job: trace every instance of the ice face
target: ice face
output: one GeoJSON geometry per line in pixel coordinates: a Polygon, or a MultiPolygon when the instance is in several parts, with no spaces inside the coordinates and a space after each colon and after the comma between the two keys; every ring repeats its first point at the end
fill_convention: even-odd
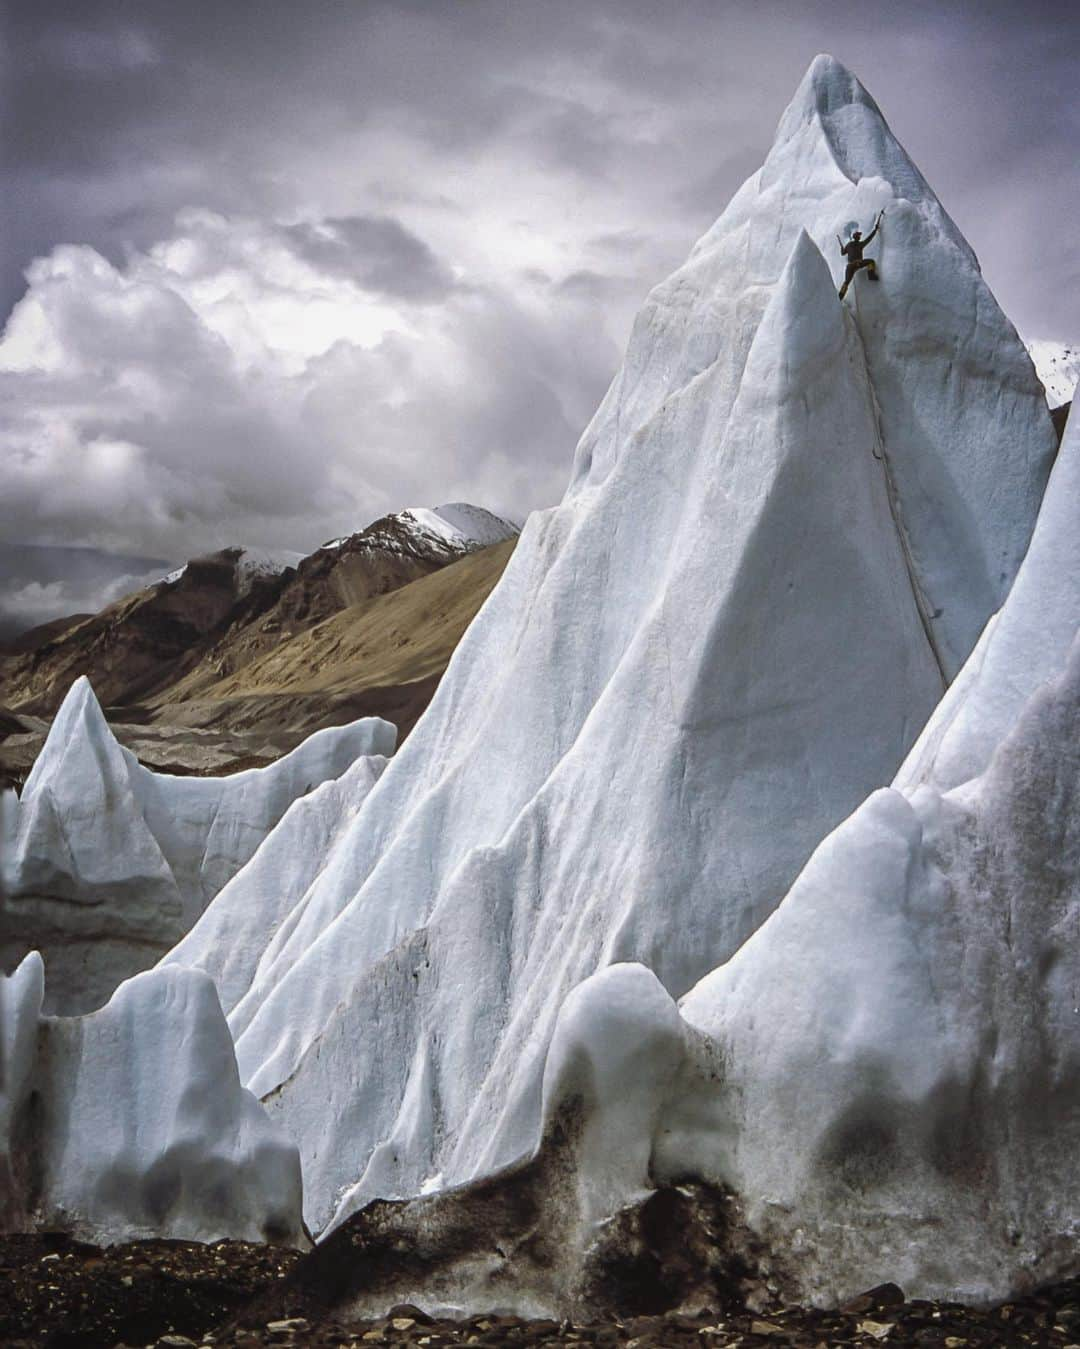
{"type": "Polygon", "coordinates": [[[46,1010],[67,1013],[90,1010],[103,1004],[123,979],[145,967],[182,937],[208,903],[253,854],[293,802],[321,782],[337,778],[359,759],[375,759],[381,768],[396,739],[393,726],[376,718],[318,732],[273,765],[220,778],[178,777],[145,769],[113,736],[87,679],[79,678],[68,693],[18,800],[9,794],[0,811],[0,952],[8,968],[34,945],[43,945],[49,970],[46,1010]]]}
{"type": "Polygon", "coordinates": [[[459,648],[430,711],[340,837],[328,861],[260,958],[252,984],[230,1014],[243,1075],[306,1148],[309,1221],[323,1225],[347,1186],[410,1194],[431,1174],[464,1179],[525,1150],[535,1140],[544,1055],[562,999],[577,982],[613,960],[642,960],[675,995],[740,946],[783,894],[816,842],[895,769],[1009,583],[1028,540],[1054,434],[1026,353],[982,282],[973,256],[857,81],[832,60],[817,60],[784,117],[769,157],[679,271],[652,293],[635,325],[624,367],[581,443],[564,505],[530,520],[504,579],[459,648]],[[820,250],[834,258],[837,221],[870,220],[885,206],[880,285],[842,310],[820,250]],[[307,1102],[326,1099],[338,1055],[351,1057],[353,1096],[317,1119],[307,1102]],[[377,1049],[368,1047],[370,1025],[391,1028],[377,1049]]]}
{"type": "Polygon", "coordinates": [[[1028,552],[1003,612],[989,623],[962,675],[953,685],[900,772],[896,783],[907,790],[925,781],[943,792],[976,777],[987,767],[994,750],[1010,729],[1022,708],[1040,686],[1061,672],[1080,617],[1080,417],[1070,417],[1028,552]]]}
{"type": "Polygon", "coordinates": [[[11,978],[0,977],[0,1032],[4,1037],[4,1072],[0,1082],[0,1167],[6,1170],[0,1230],[24,1230],[28,1220],[99,1243],[154,1237],[209,1241],[223,1237],[303,1244],[300,1165],[295,1145],[276,1131],[255,1099],[240,1087],[230,1037],[211,980],[202,973],[177,968],[147,973],[128,980],[101,1011],[77,1018],[41,1018],[42,962],[31,953],[11,978]]]}

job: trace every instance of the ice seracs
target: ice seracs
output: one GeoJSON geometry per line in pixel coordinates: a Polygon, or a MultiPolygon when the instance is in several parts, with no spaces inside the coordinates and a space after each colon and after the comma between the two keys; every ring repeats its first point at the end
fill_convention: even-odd
{"type": "MultiPolygon", "coordinates": [[[[641,962],[676,997],[737,950],[778,902],[819,840],[892,775],[1009,585],[1026,547],[1056,437],[1025,349],[985,288],[972,254],[855,79],[833,60],[818,59],[782,122],[771,155],[676,275],[652,293],[635,326],[624,366],[581,444],[564,504],[530,520],[502,581],[460,645],[429,712],[339,836],[326,864],[278,929],[230,1015],[242,1076],[304,1151],[307,1219],[316,1232],[366,1198],[470,1180],[528,1153],[538,1135],[546,1051],[563,1001],[582,980],[614,962],[641,962]],[[887,208],[881,284],[842,308],[827,263],[838,223],[887,208]]],[[[208,948],[196,927],[186,952],[208,948]]]]}
{"type": "Polygon", "coordinates": [[[244,864],[297,798],[364,758],[377,773],[394,747],[395,728],[376,717],[315,733],[290,754],[266,768],[246,770],[223,778],[175,777],[146,769],[116,741],[85,677],[73,684],[18,800],[6,793],[0,813],[0,911],[4,925],[0,954],[9,970],[30,948],[42,949],[48,969],[46,1010],[72,1012],[100,1006],[122,979],[148,966],[180,939],[213,897],[244,864]]]}
{"type": "MultiPolygon", "coordinates": [[[[740,950],[677,1003],[642,964],[611,965],[581,982],[563,1003],[549,1045],[533,1157],[475,1186],[405,1206],[392,1237],[413,1229],[437,1275],[430,1291],[477,1307],[494,1297],[550,1315],[593,1314],[642,1249],[631,1239],[655,1200],[684,1209],[671,1295],[715,1296],[715,1282],[696,1290],[686,1274],[704,1247],[718,1260],[722,1284],[745,1277],[780,1301],[835,1305],[888,1280],[910,1296],[990,1303],[1076,1273],[1075,1230],[1080,1200],[1074,1165],[1080,1122],[1080,815],[1080,595],[1072,581],[1080,538],[1080,421],[1073,420],[1053,474],[1034,538],[1011,596],[954,686],[959,706],[940,728],[932,721],[894,785],[876,792],[820,844],[780,906],[740,950]],[[491,1224],[478,1245],[508,1257],[462,1260],[457,1231],[469,1195],[491,1224]],[[546,1263],[529,1258],[546,1237],[554,1250],[546,1263]],[[599,1264],[607,1281],[589,1288],[589,1272],[599,1264]]],[[[372,1309],[395,1295],[431,1293],[389,1278],[373,1286],[358,1272],[340,1300],[372,1309]]],[[[345,1196],[343,1239],[378,1242],[381,1230],[345,1196]]]]}
{"type": "Polygon", "coordinates": [[[781,1250],[798,1283],[791,1293],[828,1303],[888,1278],[912,1294],[990,1301],[1074,1272],[1079,1191],[1073,1161],[1080,1138],[1080,812],[1080,588],[1080,422],[1072,418],[1027,558],[1010,598],[891,789],[879,790],[821,845],[778,910],[732,960],[702,981],[680,1004],[684,1020],[712,1043],[723,1080],[695,1079],[667,1122],[672,1141],[654,1161],[654,1175],[687,1167],[738,1190],[759,1233],[781,1250]]]}
{"type": "MultiPolygon", "coordinates": [[[[624,365],[580,445],[564,503],[531,518],[501,582],[465,635],[426,715],[377,781],[342,779],[294,807],[160,969],[147,976],[219,981],[243,1083],[302,1154],[305,1218],[316,1235],[353,1222],[368,1199],[400,1196],[422,1211],[436,1242],[439,1211],[486,1222],[485,1197],[532,1174],[557,1179],[562,1210],[532,1207],[542,1249],[557,1248],[542,1297],[517,1282],[516,1305],[566,1306],[575,1263],[657,1185],[696,1180],[737,1201],[747,1233],[777,1250],[784,1295],[828,1301],[888,1277],[920,1291],[990,1297],[1071,1262],[1073,1116],[1072,924],[1080,862],[1074,815],[1078,667],[1064,664],[1071,588],[1027,627],[1007,606],[965,668],[980,633],[1007,596],[1029,540],[1057,438],[1028,354],[982,282],[974,256],[851,73],[826,56],[813,62],[764,163],[674,276],[652,292],[635,325],[624,365]],[[837,301],[836,229],[885,208],[880,280],[837,301]],[[953,708],[910,749],[958,670],[953,708]],[[1016,685],[1010,643],[1027,643],[1033,669],[1016,685]]],[[[1072,561],[1076,502],[1068,441],[1014,599],[1072,561]]],[[[484,1242],[462,1285],[471,1301],[517,1276],[496,1242],[484,1242]]]]}
{"type": "Polygon", "coordinates": [[[210,1241],[224,1237],[304,1245],[300,1208],[301,1176],[297,1147],[273,1128],[259,1104],[239,1083],[229,1033],[210,978],[198,972],[176,968],[142,974],[127,981],[102,1010],[77,1018],[41,1017],[43,965],[33,953],[0,986],[5,1056],[0,1095],[0,1230],[23,1230],[29,1222],[100,1244],[150,1237],[210,1241]]]}
{"type": "Polygon", "coordinates": [[[32,1121],[29,1116],[33,1089],[43,991],[43,965],[40,955],[32,953],[22,961],[11,977],[0,976],[0,1232],[25,1230],[31,1225],[32,1181],[33,1168],[24,1149],[32,1121]]]}

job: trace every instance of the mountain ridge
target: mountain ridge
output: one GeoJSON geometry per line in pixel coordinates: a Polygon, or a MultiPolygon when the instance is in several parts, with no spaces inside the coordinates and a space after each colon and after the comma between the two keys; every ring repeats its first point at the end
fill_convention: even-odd
{"type": "Polygon", "coordinates": [[[373,714],[389,718],[404,739],[425,707],[461,634],[499,577],[516,539],[516,526],[479,508],[458,505],[425,512],[417,508],[382,517],[357,533],[318,548],[293,567],[242,569],[245,550],[236,548],[192,560],[154,585],[114,603],[96,615],[53,621],[0,652],[0,705],[8,719],[0,728],[0,778],[18,786],[44,741],[49,719],[75,678],[89,677],[119,738],[153,768],[173,772],[218,773],[269,762],[313,731],[373,714]],[[338,616],[338,654],[327,650],[326,635],[295,642],[338,616]]]}

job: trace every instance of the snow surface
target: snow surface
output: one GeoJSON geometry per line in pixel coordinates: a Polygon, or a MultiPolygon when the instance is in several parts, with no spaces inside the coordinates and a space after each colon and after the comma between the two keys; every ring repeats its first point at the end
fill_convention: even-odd
{"type": "Polygon", "coordinates": [[[75,681],[58,713],[18,801],[9,792],[0,811],[0,909],[5,915],[4,957],[25,953],[29,938],[48,941],[49,1010],[87,1010],[102,1003],[122,980],[174,945],[228,880],[247,862],[294,801],[320,783],[340,776],[358,759],[392,753],[397,731],[376,717],[317,732],[275,764],[218,778],[177,777],[145,769],[114,737],[86,678],[75,681]]]}
{"type": "Polygon", "coordinates": [[[1056,408],[1072,401],[1080,374],[1080,346],[1044,339],[1035,339],[1028,342],[1027,346],[1039,378],[1044,384],[1048,403],[1051,408],[1056,408]]]}
{"type": "Polygon", "coordinates": [[[513,537],[519,532],[517,526],[481,508],[464,503],[451,503],[431,509],[416,507],[406,509],[402,515],[416,521],[421,528],[441,537],[454,546],[465,548],[486,547],[513,537]]]}
{"type": "MultiPolygon", "coordinates": [[[[282,574],[285,570],[297,567],[307,554],[292,550],[245,547],[224,551],[236,554],[234,579],[236,597],[241,598],[249,593],[257,580],[282,574]]],[[[189,563],[185,563],[164,576],[158,584],[172,585],[179,581],[187,571],[189,563]]]]}
{"type": "MultiPolygon", "coordinates": [[[[578,449],[573,482],[562,506],[531,518],[503,579],[459,646],[429,712],[337,838],[327,861],[261,955],[250,987],[229,1013],[243,1079],[303,1149],[307,1222],[317,1231],[372,1195],[411,1195],[477,1177],[530,1152],[540,1136],[546,1053],[565,999],[581,981],[612,963],[641,962],[676,997],[736,951],[775,907],[820,839],[895,772],[945,687],[1007,591],[1027,544],[1056,438],[1027,353],[980,278],[974,257],[855,80],[835,62],[818,59],[781,123],[774,150],[680,270],[651,295],[636,323],[624,366],[578,449]],[[836,299],[835,228],[887,207],[881,282],[870,296],[860,278],[846,307],[836,299]]],[[[185,957],[201,962],[216,939],[195,927],[185,957]]],[[[230,903],[257,909],[240,874],[230,903]]]]}
{"type": "Polygon", "coordinates": [[[37,1224],[100,1243],[155,1237],[208,1241],[224,1238],[303,1244],[300,1164],[295,1146],[276,1131],[253,1096],[240,1087],[227,1026],[211,980],[201,973],[177,968],[142,974],[126,982],[101,1011],[77,1018],[40,1018],[42,963],[36,953],[27,957],[10,979],[0,978],[4,1049],[15,1048],[0,1082],[0,1159],[10,1158],[1,1231],[22,1227],[31,1202],[37,1224]],[[24,1117],[32,1093],[37,1103],[31,1126],[24,1117]]]}

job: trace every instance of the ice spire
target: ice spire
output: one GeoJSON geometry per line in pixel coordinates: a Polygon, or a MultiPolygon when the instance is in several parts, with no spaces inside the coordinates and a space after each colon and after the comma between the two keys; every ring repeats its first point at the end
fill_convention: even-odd
{"type": "Polygon", "coordinates": [[[623,368],[578,448],[574,480],[561,506],[530,519],[504,577],[459,646],[427,714],[336,838],[333,854],[278,927],[230,1018],[243,1078],[303,1146],[309,1223],[321,1229],[348,1186],[415,1195],[430,1179],[480,1176],[534,1141],[545,1048],[568,990],[607,964],[641,961],[674,996],[739,946],[785,892],[819,840],[896,770],[942,688],[915,596],[951,675],[1007,589],[1031,532],[1054,434],[1030,361],[937,204],[857,82],[830,62],[819,63],[769,156],[681,269],[651,294],[636,322],[623,368]],[[835,229],[887,208],[878,286],[853,285],[850,306],[837,301],[835,229]]]}

